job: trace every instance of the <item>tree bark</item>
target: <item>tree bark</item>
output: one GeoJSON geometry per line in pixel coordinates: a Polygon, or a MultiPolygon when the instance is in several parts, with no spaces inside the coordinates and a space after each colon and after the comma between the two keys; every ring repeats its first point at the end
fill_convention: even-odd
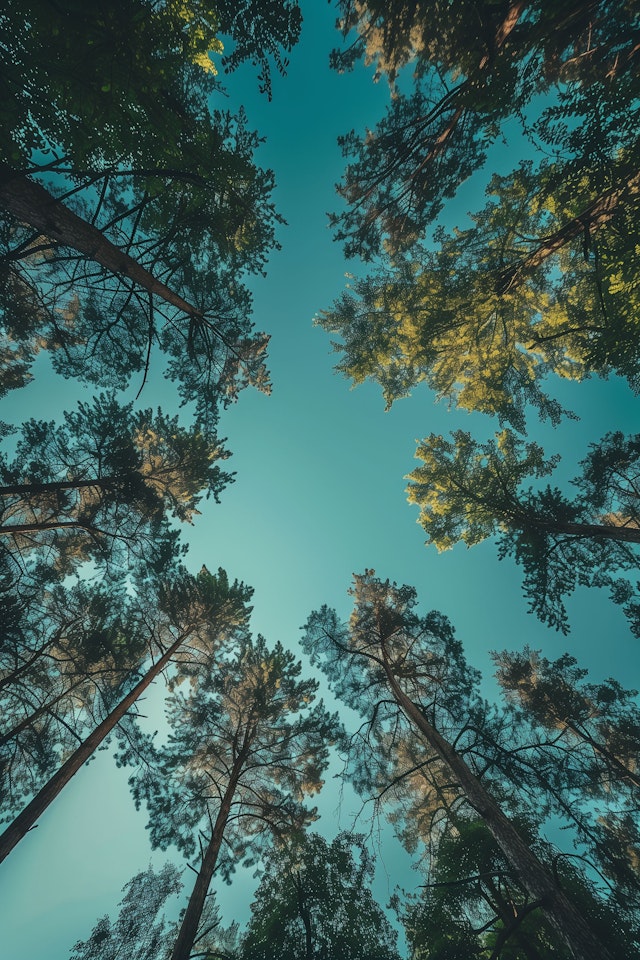
{"type": "Polygon", "coordinates": [[[202,317],[202,312],[156,278],[138,262],[108,240],[98,228],[75,214],[64,204],[53,196],[42,186],[4,164],[0,168],[0,203],[15,217],[60,244],[73,249],[103,266],[114,274],[128,277],[149,293],[166,301],[191,317],[202,317]]]}
{"type": "Polygon", "coordinates": [[[83,742],[0,836],[0,864],[17,844],[34,825],[38,819],[65,786],[112,731],[136,701],[169,662],[171,658],[189,635],[189,631],[178,638],[149,670],[143,678],[83,742]]]}
{"type": "Polygon", "coordinates": [[[234,763],[227,787],[225,791],[206,852],[202,860],[171,956],[171,960],[189,960],[196,936],[206,897],[216,866],[235,791],[246,757],[248,746],[246,743],[234,763]]]}
{"type": "Polygon", "coordinates": [[[594,935],[582,916],[565,895],[543,865],[522,839],[512,823],[456,751],[427,720],[420,709],[403,691],[393,673],[383,641],[381,642],[382,661],[391,692],[405,715],[417,728],[455,778],[471,805],[481,817],[517,874],[522,884],[533,899],[541,901],[541,909],[566,943],[576,960],[612,960],[611,955],[594,935]]]}

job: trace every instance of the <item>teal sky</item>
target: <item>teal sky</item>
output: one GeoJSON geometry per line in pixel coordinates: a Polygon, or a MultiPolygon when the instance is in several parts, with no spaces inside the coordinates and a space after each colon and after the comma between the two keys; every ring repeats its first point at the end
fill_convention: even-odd
{"type": "MultiPolygon", "coordinates": [[[[547,629],[526,613],[519,570],[509,561],[498,563],[493,543],[443,554],[425,548],[415,509],[406,503],[404,476],[414,467],[415,442],[427,434],[463,428],[488,438],[498,426],[487,418],[449,410],[424,387],[386,413],[378,386],[368,384],[355,390],[335,374],[327,334],[312,325],[313,316],[342,292],[346,272],[361,272],[360,264],[345,261],[327,226],[326,213],[340,204],[334,190],[344,165],[335,141],[339,133],[374,125],[388,98],[386,84],[373,85],[369,69],[342,76],[328,70],[328,54],[341,38],[333,28],[336,11],[326,3],[305,0],[302,40],[292,53],[287,78],[275,77],[272,103],[258,94],[255,76],[248,70],[227,78],[230,110],[243,103],[251,126],[267,139],[258,160],[276,171],[276,204],[289,225],[280,232],[282,250],[271,257],[267,278],[254,281],[256,327],[271,333],[270,360],[274,390],[270,398],[246,390],[222,419],[221,431],[234,455],[228,466],[237,472],[236,482],[223,493],[220,506],[208,501],[194,526],[185,530],[191,569],[222,567],[255,588],[253,630],[294,648],[309,612],[326,601],[347,616],[350,575],[373,567],[378,575],[416,586],[424,610],[436,607],[452,618],[471,662],[490,674],[487,650],[539,646],[550,659],[569,649],[597,680],[612,675],[628,687],[638,683],[639,645],[604,594],[581,592],[570,604],[572,632],[566,639],[547,629]]],[[[1,954],[9,960],[66,960],[74,941],[86,938],[98,917],[115,909],[123,885],[152,857],[144,829],[146,814],[135,812],[122,770],[117,770],[107,750],[76,776],[41,821],[0,868],[1,954]]],[[[570,477],[590,444],[610,429],[637,430],[638,401],[620,380],[549,384],[550,391],[582,418],[557,429],[531,422],[531,436],[562,456],[570,477]]],[[[0,407],[0,419],[50,418],[89,394],[74,384],[53,382],[44,369],[33,385],[8,397],[0,407]]],[[[417,878],[395,841],[385,834],[383,861],[375,892],[384,904],[396,885],[413,886],[417,878]]],[[[351,800],[338,818],[339,786],[330,781],[320,799],[322,818],[317,827],[329,836],[353,825],[351,800]]],[[[241,874],[220,898],[225,922],[245,919],[253,881],[241,874]]],[[[169,405],[175,400],[164,380],[153,374],[139,401],[142,406],[169,405]]],[[[483,203],[482,187],[465,187],[449,216],[452,222],[483,203]]],[[[487,172],[515,164],[514,154],[496,152],[487,172]]],[[[151,716],[161,708],[158,689],[142,709],[151,716]]],[[[367,814],[355,828],[368,833],[367,814]]],[[[153,854],[153,861],[162,864],[167,854],[153,854]]]]}

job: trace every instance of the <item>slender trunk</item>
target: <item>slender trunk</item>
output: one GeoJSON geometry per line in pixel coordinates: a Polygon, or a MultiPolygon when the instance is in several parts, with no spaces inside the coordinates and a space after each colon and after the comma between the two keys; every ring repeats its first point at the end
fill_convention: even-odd
{"type": "Polygon", "coordinates": [[[235,791],[246,757],[246,746],[235,759],[227,787],[224,794],[207,849],[202,861],[173,949],[171,960],[189,960],[196,937],[207,894],[216,866],[235,791]]]}
{"type": "Polygon", "coordinates": [[[0,203],[15,217],[60,244],[73,249],[103,266],[116,275],[125,275],[149,293],[166,301],[192,317],[200,317],[202,312],[156,278],[138,262],[108,240],[98,228],[75,214],[64,204],[51,195],[44,187],[5,165],[0,165],[0,203]]]}
{"type": "Polygon", "coordinates": [[[566,943],[576,960],[612,960],[611,955],[594,935],[579,912],[565,895],[543,865],[522,839],[513,824],[456,751],[427,720],[418,706],[405,694],[394,675],[383,643],[382,657],[387,680],[396,701],[410,721],[415,725],[438,756],[454,776],[471,805],[479,814],[516,872],[522,884],[532,898],[541,902],[541,909],[566,943]]]}
{"type": "Polygon", "coordinates": [[[305,960],[313,960],[314,956],[312,932],[311,920],[309,910],[304,897],[302,886],[302,879],[299,872],[294,880],[298,904],[298,913],[305,929],[305,960]]]}
{"type": "Polygon", "coordinates": [[[27,533],[31,533],[48,530],[72,528],[83,530],[87,532],[100,534],[105,532],[89,524],[78,521],[67,521],[58,520],[54,521],[45,521],[20,524],[11,524],[0,526],[0,535],[13,535],[27,533]]]}
{"type": "Polygon", "coordinates": [[[106,718],[83,742],[0,836],[0,863],[5,858],[28,831],[32,829],[38,819],[60,792],[123,718],[138,698],[164,668],[187,637],[188,633],[178,638],[149,670],[143,678],[106,718]]]}
{"type": "Polygon", "coordinates": [[[640,527],[626,526],[616,526],[611,524],[567,523],[546,522],[541,520],[535,520],[534,524],[542,530],[547,530],[552,533],[565,534],[580,538],[590,538],[605,539],[633,543],[640,543],[640,527]]]}
{"type": "Polygon", "coordinates": [[[42,482],[40,483],[26,483],[0,486],[0,496],[16,495],[20,496],[45,493],[96,487],[103,489],[107,489],[115,486],[116,478],[97,478],[93,479],[42,482]]]}
{"type": "Polygon", "coordinates": [[[546,238],[534,251],[514,265],[500,272],[496,286],[496,291],[500,296],[520,286],[531,273],[552,255],[571,241],[591,230],[599,228],[614,216],[622,201],[640,190],[640,173],[636,175],[622,185],[610,190],[584,208],[581,213],[566,223],[558,230],[546,238]]]}

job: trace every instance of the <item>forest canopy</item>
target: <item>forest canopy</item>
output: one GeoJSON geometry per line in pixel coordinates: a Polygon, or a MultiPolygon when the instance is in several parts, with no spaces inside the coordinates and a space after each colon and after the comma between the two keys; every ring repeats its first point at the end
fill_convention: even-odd
{"type": "Polygon", "coordinates": [[[46,931],[48,960],[62,960],[48,910],[75,910],[70,960],[236,960],[619,960],[640,951],[639,867],[640,707],[631,654],[640,634],[640,435],[632,421],[640,379],[638,270],[640,17],[632,0],[459,0],[333,0],[321,9],[292,0],[7,0],[0,13],[0,867],[6,873],[10,922],[29,920],[20,950],[46,931]],[[353,401],[329,372],[303,312],[334,339],[338,372],[356,385],[375,381],[353,401]],[[17,910],[10,899],[28,873],[29,895],[17,910]],[[77,878],[87,886],[81,904],[68,901],[77,878]],[[279,397],[271,401],[270,343],[279,397]],[[345,167],[332,195],[332,163],[345,167]],[[45,875],[51,903],[36,891],[45,875]]]}

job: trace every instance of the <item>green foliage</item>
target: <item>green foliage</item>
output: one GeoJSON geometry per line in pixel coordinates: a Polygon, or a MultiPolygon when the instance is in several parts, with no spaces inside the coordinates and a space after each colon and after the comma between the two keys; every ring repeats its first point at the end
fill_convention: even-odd
{"type": "Polygon", "coordinates": [[[360,57],[376,65],[376,76],[387,75],[394,93],[386,115],[364,138],[353,132],[342,139],[343,152],[350,159],[340,191],[349,204],[346,212],[333,218],[338,238],[346,241],[347,255],[373,256],[384,243],[392,252],[409,245],[435,220],[445,200],[453,196],[462,182],[483,166],[489,149],[513,119],[548,154],[558,158],[558,182],[571,181],[580,170],[603,177],[619,152],[636,144],[638,85],[635,69],[635,12],[633,4],[599,0],[588,5],[493,2],[451,4],[434,0],[423,3],[403,2],[391,6],[378,0],[342,0],[342,34],[354,40],[344,53],[334,53],[334,67],[348,70],[360,57]],[[402,73],[407,65],[413,67],[412,79],[402,73]]]}
{"type": "Polygon", "coordinates": [[[339,190],[348,207],[331,219],[348,255],[382,260],[369,277],[359,280],[318,322],[340,340],[334,346],[343,356],[336,368],[358,384],[369,377],[381,385],[387,406],[423,381],[450,404],[495,415],[523,432],[527,404],[556,423],[565,411],[545,393],[543,380],[550,372],[572,380],[615,372],[639,386],[637,241],[640,186],[637,130],[639,95],[634,4],[595,0],[587,5],[492,2],[451,4],[434,0],[388,4],[373,0],[342,0],[342,34],[353,42],[334,56],[334,67],[349,70],[360,57],[390,79],[392,98],[385,118],[363,136],[352,132],[341,140],[349,163],[339,190]],[[469,214],[472,227],[437,226],[460,185],[484,165],[493,144],[501,139],[519,161],[511,173],[478,181],[490,198],[483,209],[469,214]]]}
{"type": "MultiPolygon", "coordinates": [[[[4,392],[29,381],[32,361],[41,349],[53,350],[54,367],[64,376],[108,386],[123,386],[137,373],[144,382],[152,351],[165,354],[168,378],[177,380],[183,401],[194,404],[203,429],[214,430],[219,406],[231,402],[248,382],[268,392],[269,379],[263,355],[268,337],[254,333],[250,321],[251,297],[240,280],[245,272],[263,272],[279,220],[270,199],[274,178],[252,162],[260,138],[248,130],[245,117],[208,106],[221,91],[214,64],[224,47],[217,34],[229,34],[232,50],[221,61],[229,71],[247,59],[259,67],[261,86],[270,91],[270,63],[284,73],[287,53],[298,39],[301,17],[297,3],[287,0],[248,4],[114,1],[99,9],[73,2],[61,8],[36,0],[27,4],[6,3],[0,13],[4,134],[0,183],[8,210],[1,225],[0,311],[4,340],[0,355],[0,390],[4,392]],[[98,231],[113,252],[120,252],[189,305],[188,316],[174,305],[170,308],[124,266],[98,267],[89,254],[77,253],[79,228],[98,231]],[[47,189],[52,198],[51,216],[63,224],[57,242],[45,235],[40,209],[24,199],[25,173],[47,189]],[[72,227],[66,210],[80,218],[72,227]]],[[[83,247],[97,250],[96,236],[83,247]]]]}
{"type": "Polygon", "coordinates": [[[621,433],[607,434],[599,443],[593,444],[587,457],[582,461],[583,472],[572,482],[579,492],[572,500],[550,484],[542,489],[522,486],[526,477],[540,479],[552,473],[559,457],[544,458],[544,450],[536,443],[525,443],[505,429],[491,442],[479,443],[462,431],[453,432],[453,442],[432,434],[419,445],[416,456],[424,462],[409,475],[409,501],[420,506],[419,521],[427,533],[428,541],[443,551],[461,541],[471,546],[499,534],[499,556],[513,555],[524,571],[524,592],[530,602],[530,609],[544,622],[567,633],[567,614],[563,598],[578,586],[614,586],[614,599],[627,605],[633,628],[635,611],[630,585],[616,579],[621,570],[637,568],[634,545],[640,542],[637,492],[639,447],[637,436],[625,438],[621,433]]]}
{"type": "MultiPolygon", "coordinates": [[[[355,608],[347,625],[340,622],[334,611],[324,608],[311,615],[305,628],[304,647],[328,675],[334,691],[363,717],[363,724],[350,741],[349,772],[356,788],[365,796],[392,806],[391,820],[402,825],[401,837],[410,850],[425,849],[429,862],[447,865],[446,852],[438,859],[446,837],[458,838],[463,824],[479,815],[499,848],[499,860],[508,864],[508,873],[522,894],[520,905],[508,896],[497,911],[496,940],[488,945],[495,950],[513,929],[521,906],[523,919],[538,906],[574,955],[587,955],[598,944],[589,928],[590,922],[603,945],[612,939],[597,919],[607,913],[595,889],[570,901],[560,889],[559,870],[551,862],[552,853],[531,838],[528,822],[541,823],[552,813],[559,814],[579,844],[589,841],[589,852],[601,873],[605,828],[598,827],[593,809],[586,800],[585,781],[594,776],[608,782],[608,766],[597,759],[588,775],[571,748],[535,725],[526,729],[512,712],[495,710],[481,700],[474,688],[478,679],[465,665],[460,647],[456,657],[439,657],[447,648],[426,619],[415,616],[415,590],[380,581],[369,571],[355,578],[355,608]],[[578,939],[593,946],[579,947],[578,939]]],[[[432,904],[419,942],[428,944],[420,955],[450,957],[480,956],[485,942],[474,943],[475,935],[489,930],[476,918],[473,906],[462,918],[454,906],[451,913],[461,922],[447,925],[445,908],[441,902],[432,904]]],[[[603,820],[611,832],[625,830],[618,798],[608,798],[603,820]]],[[[635,834],[628,833],[627,869],[618,886],[632,885],[630,863],[635,834]]],[[[633,914],[633,905],[616,891],[616,901],[626,917],[633,914]]],[[[463,881],[456,867],[449,881],[455,886],[463,881]]],[[[618,778],[624,790],[631,779],[627,770],[618,778]]],[[[619,841],[615,855],[621,860],[626,852],[619,841]]]]}
{"type": "Polygon", "coordinates": [[[427,843],[432,830],[436,833],[444,811],[461,799],[460,790],[447,775],[434,751],[415,732],[389,692],[389,677],[386,667],[440,732],[458,743],[457,749],[463,753],[465,719],[483,709],[477,693],[479,674],[467,664],[461,645],[448,618],[434,610],[421,617],[416,611],[418,600],[415,588],[379,580],[371,570],[356,576],[349,592],[354,599],[354,609],[347,624],[340,621],[335,611],[325,606],[309,615],[302,639],[302,647],[327,676],[335,695],[364,718],[361,727],[343,744],[347,759],[347,772],[358,793],[381,802],[393,800],[401,806],[407,798],[420,797],[407,819],[413,823],[404,837],[410,849],[415,850],[421,838],[427,843]]]}
{"type": "Polygon", "coordinates": [[[136,875],[123,888],[124,896],[120,903],[120,912],[114,924],[106,915],[99,920],[86,941],[79,941],[73,947],[70,960],[118,960],[126,950],[126,956],[132,960],[158,960],[166,956],[168,932],[164,916],[157,917],[168,898],[180,892],[182,885],[177,868],[169,863],[156,873],[152,867],[136,875]]]}
{"type": "MultiPolygon", "coordinates": [[[[440,841],[437,856],[431,865],[423,893],[414,900],[400,906],[410,948],[412,960],[486,960],[499,957],[503,960],[531,960],[549,956],[569,959],[572,955],[554,930],[545,923],[538,905],[529,898],[518,877],[482,821],[477,819],[456,818],[450,830],[440,841]]],[[[575,871],[565,862],[557,863],[563,886],[580,905],[594,928],[617,956],[624,956],[633,937],[633,928],[615,913],[615,904],[605,904],[592,894],[586,877],[575,871]]],[[[535,826],[524,818],[519,818],[518,828],[527,841],[549,859],[554,851],[539,840],[535,826]]]]}
{"type": "Polygon", "coordinates": [[[340,733],[336,717],[328,714],[321,704],[311,708],[318,682],[300,679],[301,664],[279,644],[269,651],[262,636],[253,641],[243,629],[225,640],[226,656],[202,661],[197,671],[189,670],[190,692],[175,692],[168,702],[167,716],[172,731],[167,745],[153,750],[153,763],[132,776],[131,783],[137,805],[146,800],[151,816],[149,826],[152,845],[165,849],[172,842],[190,857],[195,852],[198,833],[216,812],[227,787],[232,786],[231,812],[218,868],[226,879],[244,858],[253,859],[264,844],[314,819],[316,814],[301,803],[304,797],[320,790],[330,742],[340,733]],[[230,778],[236,762],[236,781],[230,778]]]}
{"type": "Polygon", "coordinates": [[[637,792],[640,787],[640,711],[635,690],[626,690],[612,678],[598,684],[587,682],[587,672],[568,654],[551,661],[526,647],[521,653],[493,653],[497,669],[496,677],[514,711],[514,735],[531,745],[535,769],[558,798],[572,796],[566,806],[581,825],[581,842],[587,847],[614,890],[623,907],[637,902],[638,869],[637,852],[640,848],[640,825],[637,807],[637,792]],[[593,809],[598,813],[597,824],[593,824],[593,809]]]}
{"type": "Polygon", "coordinates": [[[343,960],[397,960],[396,935],[371,893],[369,886],[373,873],[373,863],[360,837],[342,833],[330,843],[317,834],[303,834],[287,843],[283,849],[273,849],[266,860],[265,871],[255,895],[249,924],[241,939],[237,960],[312,960],[327,957],[343,960]]]}
{"type": "Polygon", "coordinates": [[[147,639],[139,610],[129,595],[123,578],[112,577],[105,585],[79,582],[31,593],[28,608],[8,593],[3,595],[2,604],[11,615],[12,627],[5,633],[0,649],[0,779],[0,819],[10,821],[28,797],[42,786],[99,720],[105,708],[135,674],[147,652],[147,639]]]}
{"type": "Polygon", "coordinates": [[[135,555],[149,562],[167,562],[162,553],[171,541],[168,519],[192,522],[202,495],[217,497],[232,477],[217,465],[229,455],[213,436],[204,436],[197,424],[186,430],[177,419],[149,409],[134,412],[133,404],[120,405],[112,393],[99,396],[91,403],[79,403],[76,411],[66,413],[62,425],[33,420],[23,423],[11,462],[5,455],[0,461],[0,530],[7,552],[16,559],[31,552],[52,551],[63,571],[69,571],[88,558],[103,562],[135,555]]]}

